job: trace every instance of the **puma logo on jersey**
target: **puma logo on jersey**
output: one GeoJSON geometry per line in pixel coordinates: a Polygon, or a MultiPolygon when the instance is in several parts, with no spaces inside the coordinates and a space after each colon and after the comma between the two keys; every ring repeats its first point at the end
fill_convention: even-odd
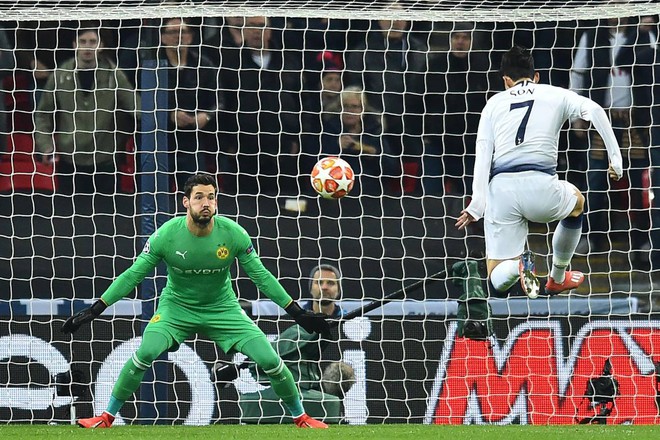
{"type": "Polygon", "coordinates": [[[181,256],[185,261],[185,256],[188,251],[181,252],[179,251],[175,251],[175,254],[181,256]]]}

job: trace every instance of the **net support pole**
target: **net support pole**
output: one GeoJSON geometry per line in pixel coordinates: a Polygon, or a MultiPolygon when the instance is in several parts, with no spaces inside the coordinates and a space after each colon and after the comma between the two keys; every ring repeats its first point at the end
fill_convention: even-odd
{"type": "MultiPolygon", "coordinates": [[[[144,60],[141,74],[142,130],[138,146],[140,170],[140,201],[141,235],[145,241],[153,232],[169,218],[169,206],[168,141],[167,130],[168,112],[167,73],[166,69],[160,69],[156,60],[144,60]]],[[[167,412],[168,391],[166,386],[168,373],[165,364],[161,362],[155,362],[152,369],[147,371],[140,389],[140,398],[139,417],[144,424],[164,423],[163,417],[167,412]],[[161,420],[157,420],[160,414],[161,420]]],[[[141,286],[142,312],[141,316],[142,332],[153,315],[155,308],[157,291],[162,287],[158,281],[166,273],[162,266],[157,269],[156,279],[144,281],[141,286]]]]}

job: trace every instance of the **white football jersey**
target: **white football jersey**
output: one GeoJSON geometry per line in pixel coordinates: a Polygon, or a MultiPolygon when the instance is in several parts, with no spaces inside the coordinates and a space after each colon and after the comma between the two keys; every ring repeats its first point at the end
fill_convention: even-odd
{"type": "Polygon", "coordinates": [[[566,89],[543,84],[536,84],[531,81],[522,81],[514,86],[493,96],[487,103],[482,112],[477,138],[477,143],[481,140],[492,142],[494,147],[491,168],[492,175],[521,166],[536,166],[554,173],[557,163],[559,134],[562,126],[567,120],[581,117],[581,107],[588,99],[566,89]]]}
{"type": "Polygon", "coordinates": [[[476,221],[482,217],[486,207],[489,180],[498,174],[525,171],[540,171],[550,175],[555,174],[558,155],[558,141],[562,125],[569,119],[579,118],[592,122],[604,141],[612,167],[618,176],[622,177],[622,160],[617,141],[606,114],[602,108],[592,100],[565,89],[549,85],[535,83],[529,80],[524,80],[510,88],[495,95],[488,101],[481,114],[476,143],[476,154],[472,200],[466,210],[476,221]]]}

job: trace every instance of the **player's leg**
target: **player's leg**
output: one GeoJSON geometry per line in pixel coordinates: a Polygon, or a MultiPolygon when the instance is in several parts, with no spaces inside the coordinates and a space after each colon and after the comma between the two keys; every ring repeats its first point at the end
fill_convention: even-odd
{"type": "Polygon", "coordinates": [[[191,329],[186,311],[180,308],[171,308],[166,303],[161,303],[155,315],[145,329],[140,346],[124,365],[114,386],[106,409],[100,416],[78,420],[78,425],[87,428],[106,428],[111,426],[115,417],[127,399],[131,397],[141,384],[145,373],[156,359],[163,353],[178,345],[191,333],[191,329]]]}
{"type": "Polygon", "coordinates": [[[523,251],[518,258],[505,260],[491,259],[487,259],[488,277],[489,288],[497,297],[506,297],[520,283],[523,292],[529,297],[533,299],[539,295],[540,291],[540,281],[536,275],[534,256],[532,252],[528,251],[523,251]]]}
{"type": "Polygon", "coordinates": [[[583,218],[584,198],[578,189],[574,187],[572,189],[576,199],[573,209],[569,215],[560,221],[554,233],[552,243],[553,252],[552,263],[552,267],[550,275],[556,283],[563,283],[565,276],[565,271],[571,260],[581,236],[583,218]]]}
{"type": "Polygon", "coordinates": [[[492,180],[489,190],[489,202],[484,218],[484,230],[486,245],[488,279],[490,290],[497,296],[502,297],[507,296],[519,281],[524,291],[529,297],[534,298],[539,294],[540,283],[535,274],[533,255],[525,250],[525,245],[528,232],[527,220],[520,214],[519,200],[517,194],[518,188],[526,188],[528,184],[521,181],[519,177],[514,174],[498,176],[492,180]]]}
{"type": "Polygon", "coordinates": [[[290,371],[265,337],[258,337],[250,340],[242,346],[240,351],[254,361],[260,369],[266,373],[276,394],[281,398],[291,413],[295,417],[301,415],[304,411],[300,399],[300,394],[290,371]]]}
{"type": "Polygon", "coordinates": [[[259,328],[238,306],[235,311],[227,310],[219,318],[217,313],[206,315],[201,322],[199,331],[218,344],[225,353],[236,351],[243,353],[256,363],[268,376],[274,391],[282,400],[292,416],[297,426],[305,427],[328,428],[325,424],[309,417],[304,411],[297,386],[290,371],[268,341],[265,335],[259,328]]]}
{"type": "Polygon", "coordinates": [[[100,416],[78,420],[78,425],[87,428],[106,428],[111,426],[114,421],[115,416],[128,398],[130,398],[140,385],[147,369],[151,366],[152,362],[156,359],[171,346],[171,339],[158,332],[152,331],[145,333],[139,348],[124,365],[114,386],[106,409],[100,416]]]}
{"type": "Polygon", "coordinates": [[[296,425],[300,427],[321,428],[327,428],[326,424],[312,418],[305,413],[301,400],[299,391],[297,386],[290,371],[283,361],[275,351],[264,334],[262,337],[253,338],[242,345],[240,351],[254,361],[268,376],[272,387],[275,392],[282,400],[292,416],[296,425]]]}
{"type": "Polygon", "coordinates": [[[584,197],[576,187],[567,182],[560,182],[562,196],[558,198],[559,202],[559,212],[571,210],[568,215],[561,219],[554,233],[552,243],[552,265],[546,286],[546,292],[551,295],[578,287],[584,280],[584,275],[577,271],[566,271],[576,250],[582,234],[583,213],[585,201],[584,197]]]}

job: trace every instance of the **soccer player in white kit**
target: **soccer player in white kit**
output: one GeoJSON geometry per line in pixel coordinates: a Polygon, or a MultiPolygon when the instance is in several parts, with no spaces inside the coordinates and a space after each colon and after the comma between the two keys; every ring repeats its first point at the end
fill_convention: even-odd
{"type": "Polygon", "coordinates": [[[552,240],[552,267],[545,285],[545,294],[552,295],[578,287],[584,280],[584,273],[567,270],[580,238],[583,215],[584,197],[576,187],[568,182],[559,180],[556,171],[558,152],[558,139],[562,125],[568,120],[579,118],[591,122],[604,140],[610,162],[608,173],[613,180],[619,180],[623,174],[621,153],[609,120],[603,108],[592,100],[565,89],[549,85],[537,84],[539,78],[530,50],[515,45],[503,56],[500,69],[506,89],[489,99],[481,114],[476,143],[476,154],[472,201],[459,215],[456,225],[460,230],[483,217],[484,225],[489,286],[499,294],[507,294],[519,279],[523,289],[530,298],[536,298],[542,289],[535,272],[533,253],[525,250],[529,222],[546,223],[559,221],[552,240]]]}

